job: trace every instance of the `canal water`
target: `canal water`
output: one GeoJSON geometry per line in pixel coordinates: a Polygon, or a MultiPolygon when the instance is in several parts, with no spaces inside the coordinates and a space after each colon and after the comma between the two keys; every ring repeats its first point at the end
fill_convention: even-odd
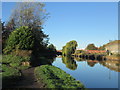
{"type": "Polygon", "coordinates": [[[54,62],[51,64],[63,70],[67,73],[74,77],[77,81],[78,80],[84,84],[86,88],[118,88],[118,72],[120,72],[120,62],[118,61],[107,60],[107,61],[87,60],[86,60],[79,58],[74,58],[74,59],[70,57],[71,58],[67,57],[62,57],[64,58],[56,58],[54,62]]]}

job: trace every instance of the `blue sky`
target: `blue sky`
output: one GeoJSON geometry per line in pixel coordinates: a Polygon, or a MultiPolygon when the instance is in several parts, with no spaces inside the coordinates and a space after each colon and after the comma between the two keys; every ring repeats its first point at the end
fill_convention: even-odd
{"type": "MultiPolygon", "coordinates": [[[[85,48],[88,44],[93,43],[97,46],[100,46],[104,44],[109,42],[109,40],[113,40],[118,39],[118,3],[116,2],[102,2],[81,2],[77,3],[69,2],[49,2],[44,4],[46,4],[46,6],[45,7],[47,11],[48,12],[50,13],[50,17],[45,23],[44,28],[44,32],[49,35],[50,41],[50,43],[53,43],[56,47],[58,49],[62,49],[62,48],[68,41],[75,40],[78,42],[78,48],[85,48]]],[[[8,20],[12,10],[14,8],[15,4],[16,3],[12,3],[6,2],[8,3],[2,3],[2,21],[6,21],[8,20]]]]}

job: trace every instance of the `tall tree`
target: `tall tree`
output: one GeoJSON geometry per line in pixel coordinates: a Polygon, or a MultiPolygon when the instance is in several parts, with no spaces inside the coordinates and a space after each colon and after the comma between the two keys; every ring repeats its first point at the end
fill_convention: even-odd
{"type": "Polygon", "coordinates": [[[48,47],[48,50],[55,51],[56,53],[56,47],[52,44],[51,43],[48,47]]]}
{"type": "Polygon", "coordinates": [[[3,26],[0,18],[0,55],[2,52],[1,53],[2,50],[2,28],[3,26]]]}
{"type": "Polygon", "coordinates": [[[77,46],[77,42],[74,40],[73,40],[69,42],[63,47],[62,52],[62,54],[66,56],[70,56],[71,54],[75,53],[76,48],[77,46]]]}
{"type": "Polygon", "coordinates": [[[0,33],[3,35],[0,35],[0,37],[2,44],[2,49],[4,49],[6,40],[8,37],[10,33],[10,31],[6,29],[5,24],[5,22],[2,22],[0,19],[0,27],[1,25],[0,29],[1,27],[1,32],[0,33]]]}
{"type": "Polygon", "coordinates": [[[98,48],[93,44],[89,44],[86,48],[86,50],[97,50],[98,48]]]}
{"type": "Polygon", "coordinates": [[[19,4],[18,2],[10,17],[10,19],[7,24],[8,27],[10,27],[10,30],[15,30],[15,29],[20,27],[23,26],[29,26],[27,27],[32,28],[32,31],[34,35],[35,39],[35,45],[34,43],[35,47],[34,45],[35,49],[35,53],[37,51],[42,51],[41,49],[45,48],[46,46],[47,48],[48,39],[49,41],[48,35],[45,34],[42,29],[43,29],[43,25],[46,20],[47,20],[48,16],[48,14],[44,8],[45,5],[43,3],[37,2],[20,2],[19,4]]]}
{"type": "Polygon", "coordinates": [[[51,45],[48,45],[47,50],[48,48],[48,52],[45,52],[52,56],[56,56],[57,52],[56,48],[53,44],[49,44],[51,45]]]}
{"type": "Polygon", "coordinates": [[[13,22],[14,22],[16,28],[20,27],[21,26],[28,26],[40,29],[42,29],[42,26],[44,22],[48,17],[48,14],[44,8],[45,4],[37,2],[20,2],[19,4],[18,2],[14,10],[13,11],[12,16],[11,14],[10,21],[13,22]]]}

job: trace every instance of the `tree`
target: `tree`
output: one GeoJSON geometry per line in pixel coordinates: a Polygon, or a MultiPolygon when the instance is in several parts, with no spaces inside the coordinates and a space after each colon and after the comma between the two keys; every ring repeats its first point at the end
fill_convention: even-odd
{"type": "Polygon", "coordinates": [[[48,48],[48,52],[45,52],[52,56],[56,56],[57,52],[56,48],[53,44],[49,44],[51,45],[48,45],[47,50],[48,48]]]}
{"type": "Polygon", "coordinates": [[[2,49],[2,30],[3,26],[1,20],[0,21],[0,51],[1,49],[0,54],[2,54],[2,51],[1,53],[2,49]]]}
{"type": "Polygon", "coordinates": [[[76,48],[77,46],[77,42],[74,40],[73,40],[69,42],[63,47],[62,52],[63,55],[69,56],[74,53],[75,53],[76,48]]]}
{"type": "Polygon", "coordinates": [[[10,35],[7,41],[6,46],[4,50],[4,53],[9,53],[13,51],[14,50],[20,49],[21,50],[32,50],[34,47],[34,37],[32,31],[32,29],[27,26],[23,26],[13,31],[10,35]]]}
{"type": "Polygon", "coordinates": [[[97,50],[98,48],[93,44],[89,44],[86,48],[86,50],[97,50]]]}
{"type": "Polygon", "coordinates": [[[5,22],[2,22],[0,18],[1,30],[1,34],[2,34],[0,38],[2,38],[2,51],[4,49],[6,40],[7,40],[12,30],[13,29],[14,29],[13,25],[14,25],[12,20],[9,24],[8,22],[5,26],[5,22]]]}
{"type": "Polygon", "coordinates": [[[12,24],[14,21],[14,27],[17,28],[21,26],[27,26],[36,28],[40,29],[44,28],[42,26],[44,22],[48,17],[48,13],[46,13],[46,10],[44,8],[45,4],[38,2],[20,2],[19,4],[18,2],[14,10],[13,11],[13,12],[10,18],[10,22],[8,22],[9,23],[11,22],[12,24]]]}
{"type": "Polygon", "coordinates": [[[56,47],[52,44],[51,43],[48,47],[48,50],[56,52],[56,47]]]}
{"type": "Polygon", "coordinates": [[[76,50],[75,53],[76,54],[84,53],[86,51],[82,50],[76,50]]]}
{"type": "Polygon", "coordinates": [[[5,24],[5,22],[2,22],[0,19],[0,24],[1,28],[0,26],[1,30],[1,34],[3,35],[0,35],[0,37],[2,44],[2,51],[4,49],[5,43],[10,33],[10,31],[6,29],[5,24]]]}
{"type": "Polygon", "coordinates": [[[105,45],[101,46],[100,45],[99,50],[105,50],[105,45]]]}
{"type": "Polygon", "coordinates": [[[14,10],[13,11],[12,16],[11,14],[10,19],[7,24],[7,28],[8,26],[10,30],[16,30],[16,28],[18,28],[22,26],[27,26],[33,30],[33,33],[35,37],[34,52],[39,52],[46,48],[48,44],[48,39],[49,41],[48,35],[47,35],[42,31],[44,22],[46,21],[48,17],[48,13],[46,13],[46,10],[44,8],[45,5],[43,3],[35,2],[36,3],[30,2],[20,2],[19,4],[18,2],[14,10]]]}

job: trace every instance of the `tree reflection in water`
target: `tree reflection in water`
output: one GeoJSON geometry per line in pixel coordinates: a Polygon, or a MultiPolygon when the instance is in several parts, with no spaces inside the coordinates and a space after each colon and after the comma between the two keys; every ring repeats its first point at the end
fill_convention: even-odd
{"type": "Polygon", "coordinates": [[[90,60],[84,59],[77,57],[70,57],[62,56],[62,61],[66,66],[68,68],[72,70],[76,70],[77,68],[77,62],[83,62],[83,61],[87,62],[87,63],[90,67],[94,67],[96,63],[97,64],[98,63],[104,66],[105,67],[106,67],[111,70],[118,72],[120,72],[120,61],[113,60],[109,60],[103,61],[105,60],[101,61],[95,60],[90,60]]]}
{"type": "Polygon", "coordinates": [[[66,66],[68,68],[72,70],[76,70],[77,69],[77,65],[75,60],[74,59],[74,58],[66,56],[62,56],[62,61],[66,66]]]}
{"type": "Polygon", "coordinates": [[[90,67],[94,67],[97,62],[93,62],[88,60],[87,63],[90,67]]]}
{"type": "MultiPolygon", "coordinates": [[[[105,67],[106,67],[111,70],[118,72],[120,72],[120,60],[109,60],[103,61],[105,60],[100,61],[96,60],[89,60],[85,59],[87,60],[83,59],[84,60],[79,59],[82,61],[86,61],[87,63],[90,67],[94,67],[96,63],[97,64],[98,63],[104,66],[105,67]]],[[[76,58],[75,59],[76,61],[76,58]]],[[[77,60],[78,62],[78,59],[77,60]]]]}

